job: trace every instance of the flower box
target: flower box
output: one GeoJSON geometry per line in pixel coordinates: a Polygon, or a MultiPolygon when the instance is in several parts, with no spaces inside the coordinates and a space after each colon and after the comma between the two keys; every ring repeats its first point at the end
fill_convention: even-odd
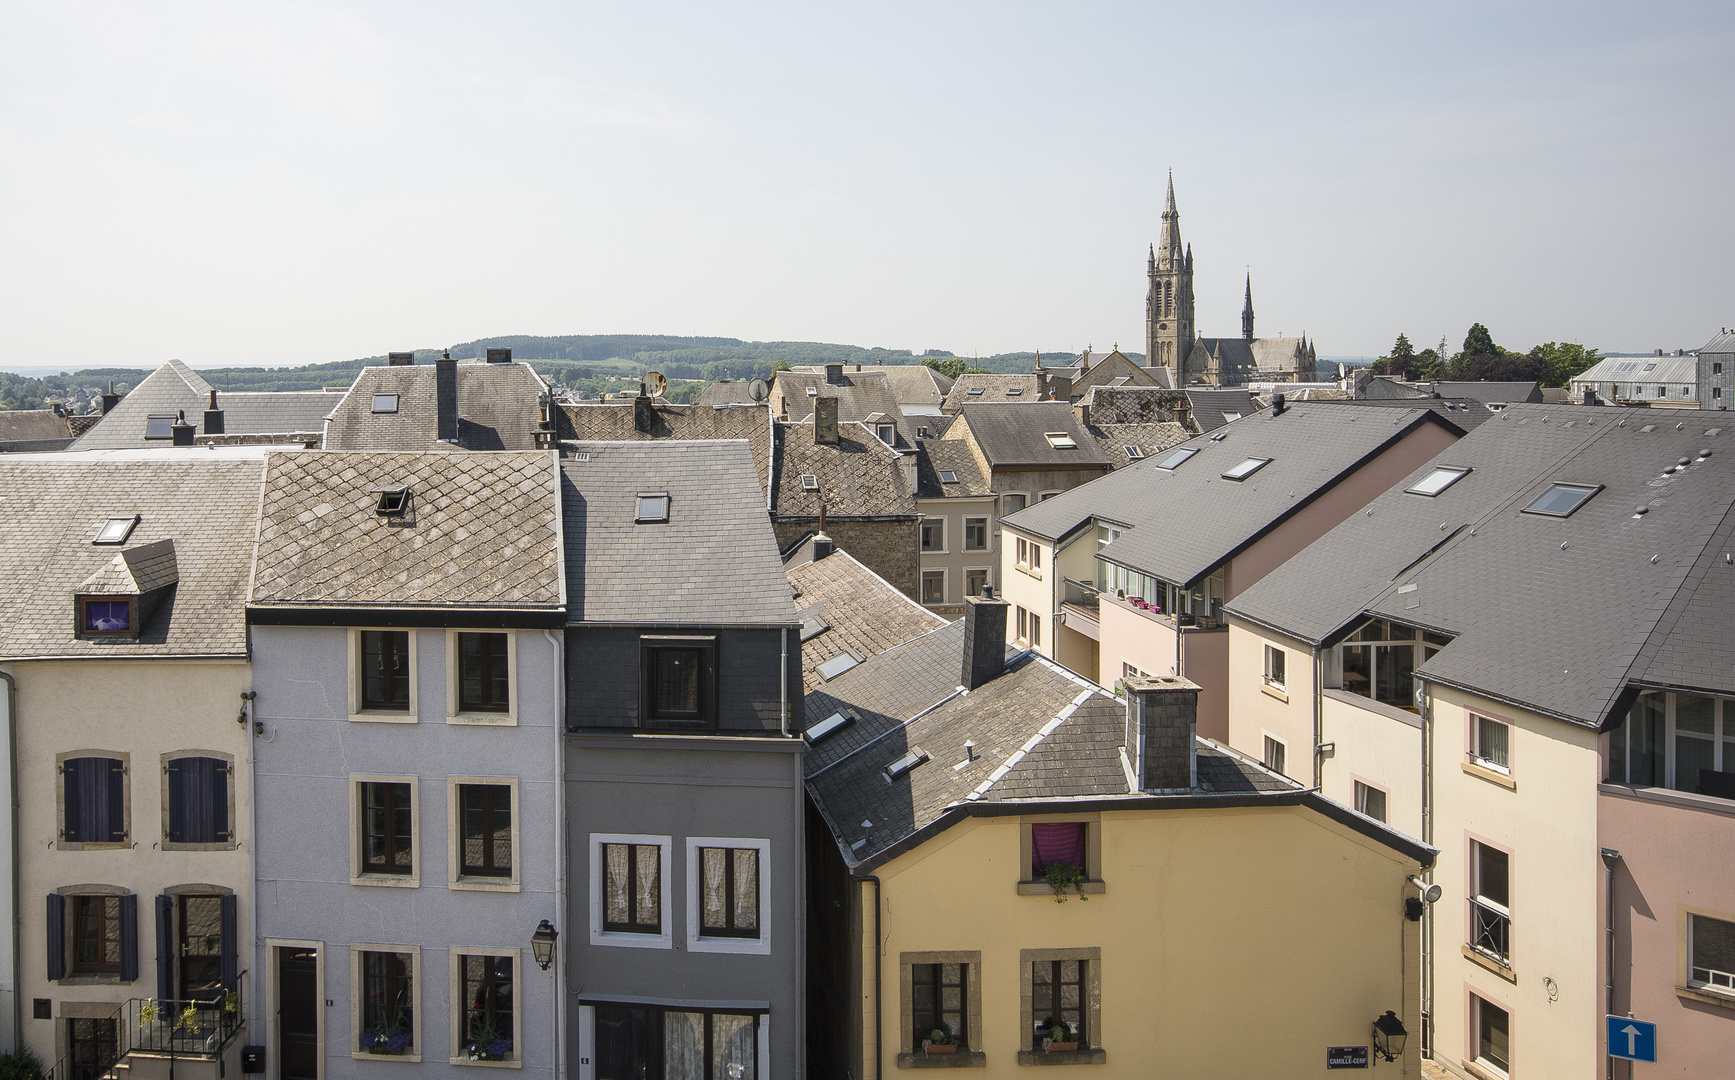
{"type": "Polygon", "coordinates": [[[1044,1040],[1044,1049],[1048,1052],[1076,1052],[1079,1048],[1079,1044],[1077,1041],[1065,1042],[1057,1042],[1050,1040],[1044,1040]]]}
{"type": "Polygon", "coordinates": [[[937,1055],[956,1054],[958,1047],[954,1044],[939,1044],[928,1043],[924,1044],[924,1052],[929,1055],[937,1055]]]}

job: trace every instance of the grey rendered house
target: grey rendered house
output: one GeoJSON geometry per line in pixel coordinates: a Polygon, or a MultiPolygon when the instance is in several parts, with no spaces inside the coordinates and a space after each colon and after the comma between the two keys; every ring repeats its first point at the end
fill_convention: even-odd
{"type": "Polygon", "coordinates": [[[265,1045],[269,1080],[441,1073],[502,1066],[554,1077],[564,1056],[558,1007],[561,968],[538,966],[533,936],[544,921],[559,926],[562,889],[559,727],[565,593],[560,547],[559,471],[553,451],[465,453],[277,453],[268,458],[247,610],[252,645],[258,830],[256,951],[250,962],[264,1002],[254,1040],[265,1045]]]}
{"type": "Polygon", "coordinates": [[[746,441],[572,442],[562,446],[563,515],[570,600],[567,642],[565,781],[570,877],[565,942],[571,992],[565,999],[575,1052],[567,1062],[576,1080],[780,1080],[803,1075],[804,882],[801,630],[746,441]]]}

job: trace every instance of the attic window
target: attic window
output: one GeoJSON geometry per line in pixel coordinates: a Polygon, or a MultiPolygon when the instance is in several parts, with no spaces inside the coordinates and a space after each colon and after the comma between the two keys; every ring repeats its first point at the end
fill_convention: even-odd
{"type": "Polygon", "coordinates": [[[817,387],[813,386],[808,386],[805,388],[807,396],[812,397],[818,397],[818,392],[817,387]]]}
{"type": "Polygon", "coordinates": [[[1439,467],[1434,469],[1419,482],[1405,489],[1406,493],[1416,494],[1431,497],[1437,496],[1469,472],[1469,468],[1447,467],[1439,467]]]}
{"type": "Polygon", "coordinates": [[[971,387],[967,392],[968,396],[980,396],[983,392],[983,387],[971,387]]]}
{"type": "Polygon", "coordinates": [[[123,517],[110,517],[93,540],[92,544],[107,545],[123,545],[140,519],[138,515],[123,517]]]}
{"type": "Polygon", "coordinates": [[[1057,449],[1077,449],[1077,444],[1070,435],[1064,432],[1044,432],[1045,437],[1052,448],[1057,449]]]}
{"type": "Polygon", "coordinates": [[[1238,420],[1242,417],[1242,413],[1233,411],[1224,411],[1223,415],[1226,423],[1238,420]]]}
{"type": "Polygon", "coordinates": [[[829,623],[822,618],[816,618],[805,620],[800,631],[800,642],[805,643],[830,628],[829,623]]]}
{"type": "Polygon", "coordinates": [[[1241,482],[1255,473],[1269,463],[1271,459],[1255,458],[1248,458],[1221,474],[1223,478],[1241,482]]]}
{"type": "Polygon", "coordinates": [[[132,629],[132,598],[93,598],[79,599],[80,611],[79,626],[83,635],[117,635],[130,633],[132,629]]]}
{"type": "Polygon", "coordinates": [[[853,723],[859,718],[853,710],[843,710],[832,714],[807,729],[803,735],[809,744],[815,745],[853,723]]]}
{"type": "Polygon", "coordinates": [[[1007,396],[1012,397],[1021,396],[1022,392],[1022,387],[1008,387],[1005,392],[1007,396]]]}
{"type": "Polygon", "coordinates": [[[1146,455],[1141,447],[1134,445],[1125,446],[1125,450],[1127,457],[1131,460],[1138,460],[1143,459],[1146,455]]]}
{"type": "Polygon", "coordinates": [[[846,652],[832,658],[819,665],[817,669],[823,680],[830,681],[858,665],[859,661],[852,655],[846,652]]]}
{"type": "Polygon", "coordinates": [[[149,415],[147,419],[145,438],[167,440],[173,437],[173,426],[176,420],[176,415],[149,415]]]}
{"type": "Polygon", "coordinates": [[[955,472],[951,470],[940,470],[939,475],[940,479],[943,484],[953,484],[957,483],[957,477],[955,472]]]}
{"type": "Polygon", "coordinates": [[[1601,489],[1602,485],[1589,485],[1556,483],[1525,508],[1523,512],[1564,518],[1575,512],[1580,506],[1601,489]]]}
{"type": "Polygon", "coordinates": [[[919,749],[913,749],[903,756],[887,765],[884,770],[886,776],[889,781],[894,781],[901,778],[921,764],[929,760],[929,755],[919,749]]]}
{"type": "Polygon", "coordinates": [[[819,491],[819,486],[816,474],[801,474],[801,483],[803,491],[819,491]]]}
{"type": "Polygon", "coordinates": [[[372,414],[394,414],[398,412],[399,404],[399,395],[395,393],[377,393],[372,396],[372,414]]]}
{"type": "Polygon", "coordinates": [[[876,429],[876,433],[879,440],[888,445],[892,445],[895,440],[895,425],[891,424],[879,424],[876,429]]]}
{"type": "Polygon", "coordinates": [[[665,492],[659,493],[639,493],[637,497],[637,508],[635,523],[667,523],[669,519],[670,496],[665,492]]]}
{"type": "Polygon", "coordinates": [[[1184,447],[1174,451],[1157,462],[1157,468],[1172,471],[1198,453],[1198,448],[1184,447]]]}
{"type": "Polygon", "coordinates": [[[377,491],[376,513],[381,516],[402,516],[406,513],[411,490],[407,487],[381,489],[377,491]]]}

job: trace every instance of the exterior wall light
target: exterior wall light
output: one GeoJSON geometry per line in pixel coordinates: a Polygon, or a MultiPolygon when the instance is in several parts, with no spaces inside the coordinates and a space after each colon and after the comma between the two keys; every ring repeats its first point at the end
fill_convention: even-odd
{"type": "Polygon", "coordinates": [[[553,963],[558,932],[547,919],[543,919],[533,933],[531,941],[534,958],[542,970],[547,971],[553,963]]]}
{"type": "Polygon", "coordinates": [[[1408,1034],[1401,1021],[1392,1010],[1388,1010],[1372,1023],[1372,1037],[1374,1052],[1384,1057],[1387,1062],[1391,1062],[1403,1054],[1408,1034]]]}

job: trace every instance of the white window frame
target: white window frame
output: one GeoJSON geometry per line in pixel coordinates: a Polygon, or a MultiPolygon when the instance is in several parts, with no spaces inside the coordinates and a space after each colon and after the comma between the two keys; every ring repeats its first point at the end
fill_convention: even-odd
{"type": "Polygon", "coordinates": [[[1267,643],[1264,646],[1264,667],[1263,680],[1265,684],[1279,690],[1285,689],[1286,664],[1286,651],[1277,646],[1267,643]],[[1284,670],[1274,675],[1274,670],[1280,667],[1284,670]],[[1274,659],[1278,662],[1274,665],[1274,659]]]}
{"type": "Polygon", "coordinates": [[[972,567],[966,566],[964,570],[964,582],[965,596],[976,595],[980,597],[981,593],[972,594],[968,592],[970,576],[973,573],[981,573],[984,588],[993,587],[993,568],[988,566],[972,567]]]}
{"type": "Polygon", "coordinates": [[[1510,1050],[1514,1040],[1514,1014],[1512,1010],[1474,990],[1469,991],[1472,1000],[1471,1019],[1467,1032],[1469,1044],[1467,1055],[1479,1069],[1494,1077],[1508,1077],[1510,1073],[1490,1060],[1480,1055],[1480,1011],[1483,1006],[1490,1006],[1504,1013],[1507,1018],[1507,1033],[1509,1060],[1510,1066],[1510,1050]]]}
{"type": "Polygon", "coordinates": [[[1496,772],[1508,777],[1512,776],[1512,766],[1516,728],[1513,723],[1484,712],[1466,711],[1469,722],[1468,739],[1468,760],[1476,766],[1496,772]],[[1499,725],[1505,729],[1506,738],[1505,755],[1507,760],[1503,765],[1486,756],[1482,744],[1481,720],[1499,725]]]}
{"type": "Polygon", "coordinates": [[[420,946],[383,943],[354,943],[349,946],[350,964],[350,1025],[349,1040],[350,1058],[357,1060],[418,1064],[423,1060],[424,1042],[424,1008],[422,955],[420,946]],[[363,954],[370,952],[400,953],[412,956],[411,994],[413,1053],[401,1055],[380,1055],[365,1051],[360,1044],[363,1029],[365,993],[363,983],[363,954]]]}
{"type": "Polygon", "coordinates": [[[420,885],[421,861],[424,846],[420,818],[419,778],[415,776],[375,774],[350,774],[348,778],[350,813],[350,885],[417,889],[420,885]],[[364,854],[360,832],[364,811],[362,785],[366,783],[407,783],[410,788],[411,812],[411,871],[409,875],[384,874],[363,871],[364,854]]]}
{"type": "Polygon", "coordinates": [[[1374,819],[1389,824],[1391,811],[1391,798],[1389,789],[1357,777],[1353,782],[1353,789],[1355,802],[1354,807],[1357,812],[1374,819]],[[1366,810],[1366,795],[1375,792],[1381,795],[1385,804],[1385,815],[1376,817],[1366,810]]]}
{"type": "Polygon", "coordinates": [[[670,897],[671,887],[671,835],[640,834],[591,833],[589,839],[589,938],[592,945],[637,948],[669,949],[673,947],[670,897]],[[659,868],[659,935],[603,930],[603,890],[605,871],[602,848],[605,844],[658,845],[660,849],[659,868]]]}
{"type": "Polygon", "coordinates": [[[949,594],[949,576],[946,568],[925,568],[920,571],[922,582],[923,603],[937,605],[947,603],[949,594]],[[940,598],[936,600],[926,600],[926,583],[928,575],[938,574],[940,581],[940,598]]]}
{"type": "Polygon", "coordinates": [[[523,820],[521,812],[519,779],[515,777],[485,776],[447,776],[448,888],[452,890],[515,893],[521,891],[522,843],[523,820]],[[461,785],[488,785],[509,787],[510,793],[512,871],[509,877],[463,876],[460,789],[461,785]]]}
{"type": "Polygon", "coordinates": [[[963,520],[963,550],[967,552],[984,551],[990,551],[992,547],[992,539],[990,518],[986,516],[966,516],[963,520]],[[969,540],[970,531],[972,522],[980,522],[982,542],[980,546],[971,547],[969,540]]]}
{"type": "Polygon", "coordinates": [[[466,946],[452,946],[448,951],[448,992],[449,1064],[469,1067],[522,1069],[524,997],[523,992],[523,958],[521,949],[466,946]],[[513,959],[512,999],[513,1013],[513,1053],[510,1059],[503,1061],[472,1060],[462,1054],[462,1046],[465,1029],[462,959],[467,956],[508,957],[513,959]]]}
{"type": "Polygon", "coordinates": [[[896,425],[891,423],[877,423],[875,429],[876,437],[887,446],[895,446],[896,436],[896,425]]]}
{"type": "MultiPolygon", "coordinates": [[[[1668,692],[1665,697],[1665,786],[1672,790],[1690,790],[1679,786],[1682,781],[1678,774],[1678,739],[1683,737],[1678,727],[1678,699],[1682,696],[1711,698],[1713,702],[1713,726],[1711,739],[1713,746],[1713,768],[1719,771],[1735,771],[1735,762],[1727,752],[1731,743],[1735,743],[1735,705],[1728,699],[1706,694],[1681,694],[1677,692],[1668,692]]],[[[1689,733],[1684,737],[1702,739],[1700,733],[1689,733]]]]}
{"type": "Polygon", "coordinates": [[[1683,957],[1684,975],[1684,985],[1695,990],[1735,999],[1735,972],[1722,972],[1695,964],[1694,950],[1697,920],[1704,919],[1727,923],[1735,923],[1735,917],[1689,908],[1685,913],[1686,925],[1684,929],[1685,952],[1683,957]],[[1707,974],[1720,975],[1731,981],[1722,983],[1697,978],[1694,973],[1696,967],[1706,970],[1707,974]]]}
{"type": "MultiPolygon", "coordinates": [[[[519,668],[516,630],[491,629],[457,628],[445,632],[446,696],[446,723],[457,725],[496,726],[516,726],[518,722],[519,696],[518,679],[519,668]],[[472,711],[464,712],[459,709],[460,693],[461,658],[459,654],[460,635],[464,633],[504,633],[507,639],[506,652],[508,667],[508,709],[505,713],[472,711]]],[[[412,708],[415,699],[412,680],[412,708]]]]}
{"type": "Polygon", "coordinates": [[[1287,741],[1265,730],[1262,734],[1262,751],[1261,763],[1266,769],[1288,777],[1287,768],[1287,741]],[[1278,766],[1269,764],[1272,755],[1271,751],[1273,746],[1278,747],[1279,755],[1283,760],[1278,766]]]}
{"type": "Polygon", "coordinates": [[[921,531],[920,536],[922,543],[920,550],[922,554],[948,554],[946,520],[944,515],[924,517],[920,527],[921,531]],[[928,533],[930,526],[938,529],[938,546],[931,547],[926,544],[928,533]]]}
{"type": "Polygon", "coordinates": [[[348,685],[349,721],[356,722],[414,724],[418,721],[418,694],[419,672],[418,643],[419,633],[418,628],[359,626],[348,628],[347,638],[348,650],[348,685]],[[362,679],[360,670],[361,650],[361,632],[376,631],[404,632],[407,636],[409,667],[408,707],[406,711],[375,709],[363,709],[362,704],[362,679]]]}
{"type": "Polygon", "coordinates": [[[771,954],[771,891],[769,884],[771,875],[770,840],[761,838],[687,837],[686,842],[686,946],[689,952],[767,955],[771,954]],[[700,903],[701,874],[699,853],[701,848],[724,848],[753,849],[758,852],[759,876],[758,887],[760,936],[756,938],[703,936],[700,903]]]}

